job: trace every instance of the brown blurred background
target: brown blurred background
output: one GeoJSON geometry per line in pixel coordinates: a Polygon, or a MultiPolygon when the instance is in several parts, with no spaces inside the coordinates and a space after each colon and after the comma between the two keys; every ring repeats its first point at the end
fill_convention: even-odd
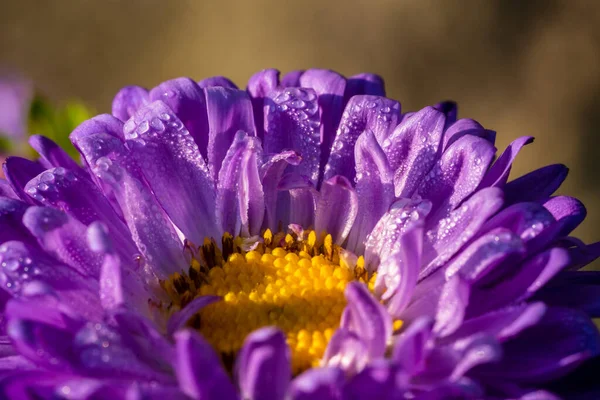
{"type": "Polygon", "coordinates": [[[111,0],[4,0],[0,8],[0,62],[32,78],[45,94],[58,101],[78,97],[103,113],[109,111],[112,97],[121,86],[135,84],[151,87],[164,80],[184,75],[198,79],[224,74],[243,87],[250,74],[270,66],[285,71],[313,66],[334,69],[348,75],[369,70],[385,76],[388,95],[401,101],[404,110],[416,109],[443,99],[458,100],[462,117],[476,118],[486,127],[497,131],[500,152],[515,137],[532,134],[538,139],[520,154],[513,176],[549,163],[566,163],[572,170],[561,192],[581,198],[588,207],[589,216],[577,233],[587,242],[600,240],[600,139],[597,134],[600,123],[600,1],[515,1],[493,0],[453,1],[393,0],[331,1],[221,0],[217,1],[111,0]]]}

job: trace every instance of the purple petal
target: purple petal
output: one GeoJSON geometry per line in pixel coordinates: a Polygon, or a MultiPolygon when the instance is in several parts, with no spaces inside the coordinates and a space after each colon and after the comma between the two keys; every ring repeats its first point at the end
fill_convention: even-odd
{"type": "Polygon", "coordinates": [[[425,365],[427,353],[433,345],[432,338],[433,319],[422,317],[412,322],[397,338],[394,345],[392,359],[396,363],[410,375],[415,375],[421,372],[427,366],[425,365]]]}
{"type": "Polygon", "coordinates": [[[504,344],[504,356],[498,364],[482,370],[481,373],[516,382],[533,383],[548,382],[566,374],[586,359],[600,354],[600,339],[597,329],[589,317],[579,311],[560,308],[550,308],[540,322],[514,339],[504,344]]]}
{"type": "Polygon", "coordinates": [[[265,205],[263,189],[260,180],[258,168],[258,158],[261,152],[260,143],[257,138],[247,136],[244,132],[240,131],[234,140],[224,160],[219,176],[217,187],[216,214],[217,221],[220,225],[222,230],[237,236],[241,230],[243,235],[250,236],[259,235],[265,212],[265,205]]]}
{"type": "Polygon", "coordinates": [[[148,90],[142,87],[133,85],[131,86],[126,86],[119,91],[114,98],[112,104],[112,115],[124,122],[134,115],[137,110],[143,106],[147,105],[149,102],[149,95],[148,90]]]}
{"type": "Polygon", "coordinates": [[[408,385],[408,377],[405,371],[402,371],[399,367],[382,360],[382,361],[371,364],[350,380],[350,381],[344,388],[344,399],[351,400],[371,399],[394,400],[404,399],[409,396],[408,385]]]}
{"type": "Polygon", "coordinates": [[[3,243],[12,240],[20,241],[31,244],[36,243],[35,239],[22,223],[22,218],[29,205],[19,200],[5,197],[0,197],[0,226],[2,227],[0,230],[0,243],[3,243]]]}
{"type": "Polygon", "coordinates": [[[30,196],[42,204],[64,210],[68,214],[82,223],[88,225],[95,221],[101,220],[108,226],[115,241],[118,245],[119,253],[124,259],[132,259],[137,250],[127,227],[115,212],[113,208],[96,185],[91,182],[85,174],[59,167],[48,169],[27,183],[25,190],[30,196]]]}
{"type": "Polygon", "coordinates": [[[495,148],[487,141],[478,137],[467,135],[457,141],[445,151],[440,160],[424,178],[417,191],[419,195],[433,202],[433,210],[443,214],[453,209],[476,189],[484,175],[495,154],[495,148]]]}
{"type": "Polygon", "coordinates": [[[340,120],[344,106],[344,95],[346,84],[346,79],[342,76],[330,70],[314,69],[309,69],[300,76],[300,86],[306,88],[312,88],[318,96],[319,113],[320,117],[321,125],[320,129],[321,133],[321,148],[320,165],[324,166],[329,157],[332,144],[335,136],[335,132],[340,120]]]}
{"type": "Polygon", "coordinates": [[[8,182],[8,181],[2,178],[0,178],[0,196],[9,198],[14,199],[19,199],[19,198],[8,182]]]}
{"type": "MultiPolygon", "coordinates": [[[[203,158],[207,159],[207,151],[209,140],[209,126],[207,112],[207,107],[204,90],[199,87],[197,83],[188,78],[176,78],[162,83],[150,91],[150,102],[160,100],[166,104],[170,110],[172,110],[191,136],[203,158]]],[[[145,105],[139,109],[149,106],[145,105]]]]}
{"type": "Polygon", "coordinates": [[[336,244],[341,245],[345,240],[348,235],[356,217],[358,210],[358,199],[350,182],[344,176],[335,176],[323,182],[321,189],[320,195],[317,205],[315,216],[315,229],[317,233],[326,232],[332,235],[336,244]]]}
{"type": "Polygon", "coordinates": [[[25,186],[30,180],[44,171],[44,168],[38,163],[19,157],[8,157],[5,161],[2,167],[7,180],[14,192],[23,200],[35,204],[25,192],[25,186]]]}
{"type": "Polygon", "coordinates": [[[506,195],[507,204],[513,204],[519,202],[532,202],[544,200],[551,196],[559,187],[565,179],[568,173],[568,168],[561,164],[554,164],[538,169],[507,183],[504,187],[506,195]]]}
{"type": "Polygon", "coordinates": [[[446,282],[440,296],[433,330],[436,335],[441,337],[446,336],[456,331],[463,321],[466,309],[469,302],[470,288],[470,284],[463,279],[458,275],[455,275],[446,282]]]}
{"type": "Polygon", "coordinates": [[[278,400],[283,399],[288,388],[291,376],[290,357],[290,351],[285,341],[285,337],[278,329],[267,327],[255,331],[248,335],[236,361],[235,371],[242,398],[249,398],[255,400],[278,400]]]}
{"type": "Polygon", "coordinates": [[[39,294],[48,294],[61,299],[62,302],[71,307],[76,307],[84,317],[96,320],[101,311],[99,304],[97,282],[54,259],[40,249],[29,247],[20,242],[10,241],[3,243],[0,247],[0,264],[4,266],[0,271],[0,285],[15,297],[26,296],[30,297],[39,294]]]}
{"type": "Polygon", "coordinates": [[[29,139],[29,143],[34,150],[41,156],[40,162],[47,168],[58,167],[62,167],[74,170],[79,170],[78,164],[59,146],[53,141],[45,136],[37,135],[32,135],[29,139]]]}
{"type": "Polygon", "coordinates": [[[260,168],[260,175],[263,187],[265,206],[266,211],[265,216],[266,221],[265,223],[266,227],[272,230],[276,230],[282,217],[288,218],[289,214],[289,209],[285,211],[282,215],[278,216],[277,211],[277,204],[281,205],[283,202],[278,200],[278,196],[289,195],[286,193],[279,193],[277,188],[284,173],[288,165],[298,165],[300,162],[300,156],[294,151],[286,151],[269,157],[260,168]]]}
{"type": "Polygon", "coordinates": [[[525,247],[521,239],[509,230],[502,228],[498,228],[483,235],[475,240],[444,267],[444,271],[445,279],[449,279],[455,275],[459,275],[468,282],[474,282],[483,279],[499,265],[515,255],[522,256],[525,252],[525,247]]]}
{"type": "Polygon", "coordinates": [[[344,95],[345,99],[344,101],[345,105],[354,95],[362,95],[385,96],[385,87],[383,78],[378,75],[370,73],[361,73],[348,78],[344,95]]]}
{"type": "Polygon", "coordinates": [[[427,232],[424,248],[424,260],[426,264],[422,269],[419,276],[420,280],[430,274],[446,262],[462,247],[475,236],[487,220],[500,209],[503,203],[502,192],[499,188],[487,188],[476,193],[458,208],[450,213],[447,217],[437,222],[436,226],[427,232]]]}
{"type": "Polygon", "coordinates": [[[256,136],[252,107],[252,104],[248,95],[245,91],[234,89],[229,89],[222,87],[209,87],[205,89],[207,106],[209,129],[208,156],[208,164],[212,178],[216,180],[224,160],[229,149],[234,140],[236,133],[241,130],[251,136],[256,136]]]}
{"type": "Polygon", "coordinates": [[[453,101],[442,101],[433,106],[436,109],[442,112],[446,117],[446,128],[453,124],[457,121],[458,109],[457,103],[453,101]]]}
{"type": "Polygon", "coordinates": [[[383,143],[383,147],[391,167],[394,171],[394,181],[396,197],[410,197],[437,161],[440,153],[440,147],[446,116],[441,112],[431,107],[426,107],[408,119],[399,124],[394,131],[383,143]]]}
{"type": "Polygon", "coordinates": [[[543,205],[563,227],[559,235],[562,236],[566,236],[576,228],[585,218],[587,214],[585,206],[576,198],[565,196],[556,196],[545,201],[543,205]]]}
{"type": "Polygon", "coordinates": [[[386,290],[382,297],[384,300],[388,300],[386,305],[389,313],[394,317],[398,318],[410,302],[413,292],[417,283],[418,274],[420,265],[423,239],[423,233],[422,224],[417,224],[408,230],[400,237],[399,244],[399,251],[391,255],[384,260],[380,266],[378,273],[376,284],[376,291],[382,280],[385,284],[386,290]],[[384,278],[378,278],[381,274],[384,278]]]}
{"type": "Polygon", "coordinates": [[[387,341],[390,337],[392,333],[392,324],[391,317],[383,306],[375,300],[375,299],[363,284],[356,282],[352,282],[345,288],[345,295],[350,309],[352,324],[352,328],[366,344],[369,357],[373,359],[384,356],[387,341]]]}
{"type": "Polygon", "coordinates": [[[524,300],[530,297],[568,264],[569,260],[567,251],[560,248],[553,248],[538,255],[518,266],[506,265],[503,276],[496,272],[495,280],[486,282],[485,286],[476,286],[472,289],[471,298],[467,312],[468,316],[476,316],[497,308],[524,300]]]}
{"type": "Polygon", "coordinates": [[[115,309],[124,303],[124,297],[121,280],[121,265],[117,256],[109,254],[104,256],[104,259],[99,276],[100,288],[100,300],[103,308],[107,310],[115,309]]]}
{"type": "MultiPolygon", "coordinates": [[[[294,174],[287,174],[279,181],[278,190],[289,192],[289,221],[285,222],[293,223],[302,226],[313,226],[316,206],[316,198],[318,194],[312,183],[307,177],[294,174]]],[[[278,216],[283,214],[278,211],[278,216]]]]}
{"type": "Polygon", "coordinates": [[[503,349],[499,346],[498,342],[490,337],[484,336],[478,336],[471,341],[462,352],[461,356],[455,366],[449,379],[452,381],[457,381],[473,368],[480,365],[491,363],[495,363],[501,360],[503,355],[503,349]]]}
{"type": "Polygon", "coordinates": [[[102,181],[113,189],[135,243],[154,273],[164,279],[173,272],[179,270],[182,265],[187,265],[183,255],[181,242],[169,219],[156,200],[148,187],[143,183],[143,179],[136,166],[131,161],[122,143],[113,136],[101,133],[83,136],[76,141],[87,163],[93,167],[94,174],[99,176],[102,181]]]}
{"type": "Polygon", "coordinates": [[[23,223],[38,240],[43,249],[65,263],[71,266],[81,273],[97,278],[99,277],[102,260],[100,256],[91,251],[87,245],[86,238],[86,227],[78,221],[71,218],[60,210],[48,207],[34,207],[28,208],[23,217],[23,223]]]}
{"type": "Polygon", "coordinates": [[[267,95],[276,89],[279,84],[279,78],[280,72],[275,69],[266,69],[255,74],[249,79],[248,84],[247,91],[251,98],[253,107],[256,132],[258,137],[263,141],[264,135],[264,106],[267,95]]]}
{"type": "Polygon", "coordinates": [[[415,223],[423,220],[429,213],[431,206],[431,202],[415,199],[401,199],[392,204],[388,212],[382,216],[368,236],[365,246],[365,267],[371,272],[376,270],[381,261],[386,259],[392,254],[397,252],[400,248],[400,239],[407,230],[413,227],[415,223]]]}
{"type": "Polygon", "coordinates": [[[444,151],[457,140],[466,135],[474,135],[485,139],[494,144],[495,132],[484,129],[477,121],[470,119],[460,119],[447,128],[444,134],[443,143],[443,151],[444,151]]]}
{"type": "Polygon", "coordinates": [[[238,87],[229,79],[225,77],[221,76],[215,76],[213,77],[206,78],[198,82],[199,87],[203,88],[214,87],[221,87],[229,89],[238,89],[238,87]]]}
{"type": "Polygon", "coordinates": [[[296,378],[292,383],[289,392],[290,398],[294,400],[341,400],[342,389],[345,379],[343,370],[336,368],[327,368],[309,369],[296,378]]]}
{"type": "Polygon", "coordinates": [[[491,167],[482,180],[480,184],[480,188],[487,187],[503,187],[507,180],[511,169],[512,164],[522,147],[533,142],[534,138],[529,136],[521,137],[513,141],[491,167]]]}
{"type": "Polygon", "coordinates": [[[560,274],[547,285],[535,294],[534,299],[542,301],[550,306],[561,307],[565,307],[582,310],[587,313],[592,317],[597,318],[600,314],[600,296],[598,296],[600,283],[600,276],[598,271],[565,271],[560,274]]]}
{"type": "Polygon", "coordinates": [[[320,142],[318,104],[317,96],[313,90],[298,88],[287,88],[272,92],[266,97],[265,106],[265,128],[264,149],[267,154],[275,153],[291,149],[299,153],[302,162],[297,166],[288,168],[288,172],[292,172],[308,176],[316,187],[318,181],[321,149],[320,142]]]}
{"type": "Polygon", "coordinates": [[[189,303],[181,310],[173,314],[169,319],[167,325],[167,332],[169,336],[174,334],[178,330],[184,327],[188,320],[206,306],[220,300],[222,298],[215,296],[201,296],[196,298],[189,303]]]}
{"type": "Polygon", "coordinates": [[[516,305],[492,311],[475,318],[464,321],[460,327],[451,335],[443,339],[446,342],[455,341],[465,337],[482,334],[492,336],[502,342],[509,340],[519,334],[526,329],[537,324],[546,312],[546,306],[540,302],[516,305]]]}
{"type": "Polygon", "coordinates": [[[375,96],[360,95],[351,98],[346,107],[336,134],[329,159],[325,168],[324,179],[328,179],[336,175],[343,175],[351,181],[355,179],[354,156],[354,147],[359,136],[366,130],[372,131],[379,143],[383,143],[398,123],[400,112],[400,103],[386,98],[375,96]]]}
{"type": "Polygon", "coordinates": [[[236,392],[227,375],[220,365],[220,361],[217,355],[209,344],[204,341],[200,335],[190,330],[184,330],[175,334],[177,355],[175,363],[175,371],[181,390],[189,396],[195,399],[209,399],[234,400],[238,399],[236,392]]]}
{"type": "Polygon", "coordinates": [[[204,237],[219,237],[221,232],[216,225],[214,212],[215,200],[215,188],[206,166],[189,132],[167,106],[160,101],[156,101],[138,111],[136,115],[125,124],[124,131],[128,145],[132,148],[131,153],[142,169],[143,174],[158,200],[175,225],[182,231],[186,238],[196,243],[201,243],[204,237]]]}
{"type": "Polygon", "coordinates": [[[339,368],[349,374],[354,374],[359,372],[367,365],[369,358],[367,346],[365,342],[359,337],[358,333],[352,332],[344,328],[339,328],[332,336],[328,344],[322,360],[324,366],[339,368]]]}
{"type": "Polygon", "coordinates": [[[388,209],[394,199],[394,192],[392,178],[392,171],[385,155],[372,132],[366,131],[358,138],[355,149],[356,169],[356,191],[359,202],[359,211],[348,240],[347,249],[359,254],[363,252],[366,238],[373,229],[378,221],[388,209]]]}
{"type": "Polygon", "coordinates": [[[289,72],[285,74],[281,80],[281,86],[284,87],[299,87],[300,85],[300,78],[305,71],[303,70],[295,70],[289,72]]]}

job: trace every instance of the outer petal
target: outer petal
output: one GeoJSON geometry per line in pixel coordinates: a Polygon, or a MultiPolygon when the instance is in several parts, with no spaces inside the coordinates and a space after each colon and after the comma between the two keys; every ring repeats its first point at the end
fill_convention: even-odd
{"type": "Polygon", "coordinates": [[[311,369],[303,373],[293,381],[289,391],[290,399],[297,400],[338,400],[342,398],[342,389],[345,379],[343,371],[337,368],[327,368],[311,369]]]}
{"type": "Polygon", "coordinates": [[[494,144],[495,132],[484,129],[477,121],[470,119],[460,119],[447,128],[444,134],[443,143],[443,152],[458,139],[466,135],[472,135],[484,138],[494,144]]]}
{"type": "Polygon", "coordinates": [[[344,399],[353,400],[369,399],[369,398],[385,400],[399,400],[407,397],[408,387],[408,375],[398,367],[383,361],[375,363],[372,363],[360,373],[354,377],[344,388],[344,399]]]}
{"type": "Polygon", "coordinates": [[[445,218],[439,221],[432,229],[427,232],[424,251],[424,260],[425,264],[420,273],[420,279],[422,279],[446,262],[462,247],[477,234],[487,220],[501,208],[503,201],[501,189],[489,188],[476,193],[460,207],[453,211],[445,218]]]}
{"type": "Polygon", "coordinates": [[[534,138],[529,136],[525,136],[514,140],[487,172],[480,184],[480,187],[490,187],[503,186],[507,181],[511,168],[513,162],[520,150],[526,145],[532,143],[534,138]]]}
{"type": "Polygon", "coordinates": [[[22,223],[22,218],[29,205],[19,200],[5,197],[0,197],[0,244],[11,240],[15,240],[25,242],[31,244],[35,244],[35,239],[22,223]]]}
{"type": "Polygon", "coordinates": [[[562,236],[566,236],[576,228],[585,218],[587,214],[585,206],[576,198],[565,196],[558,196],[549,199],[543,203],[544,206],[563,227],[559,235],[562,236]]]}
{"type": "Polygon", "coordinates": [[[545,200],[555,192],[565,179],[568,173],[568,168],[561,164],[554,164],[538,169],[520,177],[506,184],[504,188],[506,195],[507,204],[513,204],[519,202],[524,202],[545,200]]]}
{"type": "Polygon", "coordinates": [[[467,135],[457,141],[445,151],[440,160],[424,178],[417,191],[419,195],[433,202],[433,211],[443,215],[453,209],[476,189],[484,175],[495,154],[495,148],[487,141],[478,137],[467,135]]]}
{"type": "Polygon", "coordinates": [[[358,373],[368,364],[369,360],[368,348],[365,342],[359,337],[358,333],[352,332],[344,328],[338,328],[330,340],[322,360],[322,364],[330,367],[339,368],[347,373],[352,374],[358,373]]]}
{"type": "Polygon", "coordinates": [[[223,230],[237,236],[241,230],[245,236],[259,235],[265,212],[265,203],[263,189],[259,176],[258,161],[261,151],[260,144],[256,138],[249,137],[244,133],[240,131],[234,140],[223,162],[223,166],[219,174],[219,180],[217,186],[217,195],[216,208],[217,220],[223,230]]]}
{"type": "Polygon", "coordinates": [[[323,167],[328,160],[336,129],[339,123],[342,113],[344,105],[344,96],[346,84],[346,79],[342,76],[332,71],[316,69],[309,69],[300,76],[300,86],[305,87],[312,88],[318,96],[319,111],[321,124],[321,150],[320,163],[323,167]]]}
{"type": "Polygon", "coordinates": [[[394,179],[396,197],[410,197],[421,182],[423,178],[431,169],[439,157],[442,137],[446,116],[441,112],[431,107],[426,107],[408,119],[399,124],[391,135],[384,141],[382,146],[389,161],[391,167],[394,171],[394,179]]]}
{"type": "Polygon", "coordinates": [[[437,336],[446,336],[456,331],[463,321],[468,303],[469,303],[470,287],[469,283],[458,275],[455,275],[446,282],[439,300],[435,321],[434,332],[437,336]]]}
{"type": "Polygon", "coordinates": [[[354,147],[359,135],[366,130],[372,131],[380,145],[384,142],[398,122],[400,114],[400,103],[383,97],[361,95],[351,98],[347,105],[336,133],[332,149],[324,174],[324,179],[328,179],[336,175],[343,175],[351,181],[355,179],[354,156],[354,147]]]}
{"type": "Polygon", "coordinates": [[[115,241],[118,245],[119,253],[125,259],[131,259],[137,251],[127,227],[116,213],[97,186],[90,181],[86,175],[75,170],[68,170],[61,167],[48,169],[27,183],[25,190],[32,198],[45,205],[55,207],[62,210],[82,223],[88,225],[95,221],[101,220],[108,226],[115,241]]]}
{"type": "Polygon", "coordinates": [[[60,210],[48,207],[30,207],[23,216],[23,223],[38,240],[43,249],[65,263],[71,266],[81,273],[86,274],[97,279],[99,277],[102,260],[100,256],[91,251],[86,242],[86,227],[78,221],[71,218],[60,210]]]}
{"type": "Polygon", "coordinates": [[[433,107],[442,112],[446,115],[446,128],[453,124],[457,121],[458,109],[457,103],[453,101],[448,100],[440,102],[433,106],[433,107]]]}
{"type": "Polygon", "coordinates": [[[249,97],[245,91],[220,87],[209,87],[205,89],[207,105],[208,120],[209,124],[208,163],[212,178],[216,180],[224,159],[238,131],[243,131],[250,136],[256,136],[255,127],[253,116],[252,105],[249,97]]]}
{"type": "Polygon", "coordinates": [[[287,73],[282,77],[281,82],[281,86],[284,87],[296,87],[300,86],[300,78],[305,71],[303,70],[295,70],[287,73]]]}
{"type": "Polygon", "coordinates": [[[137,167],[127,155],[122,143],[116,138],[108,134],[92,134],[87,136],[83,136],[76,141],[87,162],[104,183],[111,186],[125,217],[133,239],[148,265],[152,268],[152,273],[165,278],[171,273],[181,268],[181,265],[186,265],[182,250],[182,245],[169,219],[161,208],[149,189],[143,182],[137,167]]]}
{"type": "Polygon", "coordinates": [[[274,328],[261,328],[248,335],[242,348],[238,355],[235,370],[242,398],[249,398],[255,400],[279,400],[284,398],[291,377],[289,349],[282,333],[274,328]]]}
{"type": "Polygon", "coordinates": [[[543,301],[550,306],[563,307],[578,309],[587,313],[592,317],[597,318],[600,314],[600,296],[598,296],[600,283],[600,273],[597,271],[564,271],[560,273],[534,296],[534,299],[543,301]]]}
{"type": "Polygon", "coordinates": [[[238,397],[233,386],[225,372],[222,368],[218,357],[214,352],[210,345],[203,340],[200,336],[193,331],[189,330],[179,331],[175,336],[177,355],[175,363],[175,371],[181,390],[189,396],[195,399],[207,399],[236,400],[238,397]]]}
{"type": "Polygon", "coordinates": [[[394,197],[391,168],[384,153],[378,144],[373,133],[367,131],[360,136],[355,147],[355,153],[357,176],[356,190],[359,201],[359,212],[349,237],[347,248],[356,253],[362,253],[364,249],[364,244],[367,236],[375,226],[377,222],[390,206],[394,197]]]}
{"type": "Polygon", "coordinates": [[[271,92],[265,100],[265,130],[264,149],[267,154],[275,153],[290,149],[297,151],[302,160],[298,166],[288,169],[288,172],[292,172],[309,177],[314,185],[318,184],[321,148],[320,147],[319,120],[317,96],[314,90],[298,88],[288,88],[271,92]]]}
{"type": "Polygon", "coordinates": [[[0,178],[0,196],[9,198],[14,199],[19,199],[19,198],[8,182],[8,181],[2,178],[0,178]]]}
{"type": "Polygon", "coordinates": [[[79,167],[75,161],[59,146],[53,141],[45,136],[37,135],[32,135],[29,139],[29,143],[34,150],[41,156],[40,162],[47,168],[58,167],[62,167],[74,170],[79,170],[79,167]]]}
{"type": "Polygon", "coordinates": [[[349,181],[342,176],[334,176],[323,183],[317,205],[315,216],[315,230],[320,233],[324,231],[332,235],[336,244],[341,245],[348,235],[356,217],[358,210],[358,198],[349,181]]]}
{"type": "Polygon", "coordinates": [[[257,136],[263,141],[264,136],[264,111],[265,99],[267,95],[277,88],[279,84],[279,78],[280,72],[275,69],[266,69],[255,74],[249,79],[248,84],[247,91],[251,98],[254,115],[255,124],[257,136]]]}
{"type": "Polygon", "coordinates": [[[392,360],[400,366],[404,370],[411,375],[416,375],[426,368],[426,357],[428,352],[434,344],[432,340],[433,336],[432,330],[434,321],[426,317],[421,317],[410,324],[407,329],[403,331],[396,340],[393,350],[392,360]]]}
{"type": "Polygon", "coordinates": [[[201,296],[196,298],[189,303],[181,310],[173,314],[170,318],[167,325],[167,333],[170,335],[174,334],[177,330],[182,329],[192,316],[193,316],[206,306],[220,300],[220,298],[216,296],[201,296]]]}
{"type": "Polygon", "coordinates": [[[177,119],[184,125],[193,139],[203,157],[206,159],[209,139],[208,133],[209,129],[206,100],[204,91],[199,87],[197,83],[188,78],[178,78],[164,82],[150,91],[150,102],[161,100],[177,115],[177,119]]]}
{"type": "Polygon", "coordinates": [[[133,85],[131,86],[126,86],[119,91],[114,98],[112,104],[112,115],[124,122],[134,115],[137,110],[149,103],[149,97],[148,90],[142,87],[133,85]]]}
{"type": "MultiPolygon", "coordinates": [[[[313,225],[314,221],[316,205],[316,198],[318,194],[312,183],[307,177],[294,174],[289,174],[281,178],[277,190],[289,192],[289,221],[285,221],[286,225],[292,223],[307,227],[313,225]]],[[[278,211],[278,215],[282,215],[285,219],[284,213],[278,211]]]]}
{"type": "Polygon", "coordinates": [[[3,164],[3,170],[7,180],[14,192],[23,200],[32,203],[34,203],[29,196],[27,196],[24,190],[27,182],[45,170],[39,163],[18,157],[8,157],[3,164]]]}
{"type": "Polygon", "coordinates": [[[124,127],[124,132],[133,156],[140,166],[147,181],[159,201],[173,222],[190,241],[200,244],[205,236],[220,237],[220,231],[217,227],[214,216],[215,194],[214,184],[207,168],[190,134],[169,108],[164,103],[157,101],[139,110],[135,117],[129,120],[124,127]]]}

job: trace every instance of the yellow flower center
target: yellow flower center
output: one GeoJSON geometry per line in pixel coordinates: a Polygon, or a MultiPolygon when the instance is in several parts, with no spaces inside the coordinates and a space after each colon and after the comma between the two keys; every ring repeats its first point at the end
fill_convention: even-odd
{"type": "Polygon", "coordinates": [[[207,240],[199,250],[199,256],[193,259],[188,274],[174,274],[163,286],[177,307],[183,307],[196,296],[217,295],[223,299],[204,308],[190,322],[221,355],[226,365],[231,363],[249,333],[264,326],[276,326],[285,333],[292,356],[292,369],[295,374],[319,364],[329,340],[339,325],[341,316],[346,304],[344,290],[349,281],[358,280],[374,285],[374,276],[368,281],[362,257],[347,256],[341,248],[333,244],[331,236],[326,234],[319,242],[314,230],[303,234],[303,238],[295,235],[280,233],[274,236],[268,229],[263,236],[263,241],[257,242],[252,251],[242,251],[245,246],[241,238],[233,239],[228,233],[223,237],[222,250],[212,241],[207,240]]]}

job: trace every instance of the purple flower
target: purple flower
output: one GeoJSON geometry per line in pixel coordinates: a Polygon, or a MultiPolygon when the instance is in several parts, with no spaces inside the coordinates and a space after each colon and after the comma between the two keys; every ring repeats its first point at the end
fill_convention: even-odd
{"type": "Polygon", "coordinates": [[[69,136],[83,158],[81,167],[48,138],[36,137],[30,143],[41,156],[37,162],[11,156],[3,167],[8,180],[0,182],[0,303],[3,309],[0,330],[0,394],[10,399],[268,399],[539,399],[574,398],[574,392],[552,393],[549,385],[600,353],[600,336],[590,318],[600,316],[599,273],[579,270],[600,255],[600,244],[587,245],[568,235],[585,218],[586,210],[576,198],[552,195],[568,174],[563,165],[547,166],[507,183],[512,161],[531,137],[518,138],[495,160],[494,134],[470,118],[457,120],[456,104],[448,102],[402,115],[399,102],[386,98],[382,78],[368,73],[348,78],[327,70],[294,71],[281,78],[275,69],[254,74],[244,91],[222,76],[195,82],[185,77],[168,81],[149,91],[137,86],[124,87],[115,97],[111,115],[99,115],[83,123],[69,136]]]}

